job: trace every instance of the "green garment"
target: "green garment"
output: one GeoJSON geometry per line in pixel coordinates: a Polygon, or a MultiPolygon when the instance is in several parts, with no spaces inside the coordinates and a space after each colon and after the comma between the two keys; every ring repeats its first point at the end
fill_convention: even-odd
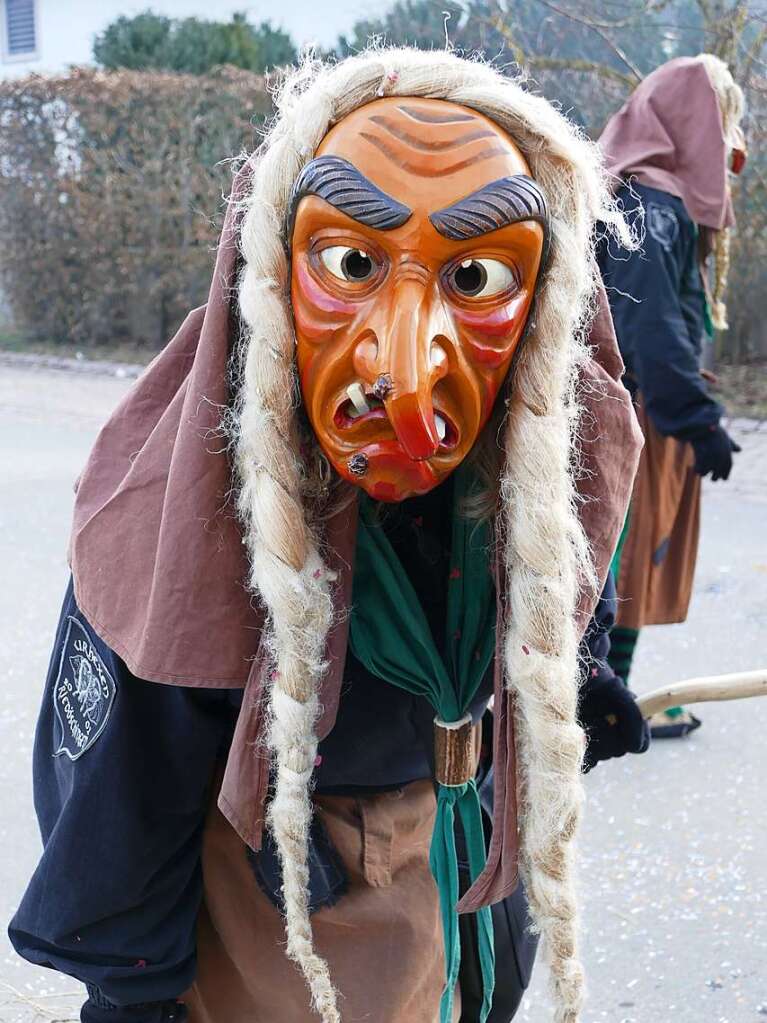
{"type": "MultiPolygon", "coordinates": [[[[365,495],[361,498],[349,639],[355,656],[374,675],[430,702],[438,718],[450,724],[464,718],[493,658],[495,638],[495,594],[489,567],[489,527],[470,522],[460,514],[461,503],[472,484],[466,468],[456,470],[444,650],[438,650],[421,604],[401,562],[377,518],[376,503],[365,495]]],[[[454,993],[460,966],[460,940],[456,907],[459,897],[458,870],[454,827],[456,810],[461,819],[467,847],[472,883],[485,867],[486,854],[479,799],[474,779],[461,786],[438,786],[437,809],[430,853],[430,866],[439,891],[446,959],[446,983],[440,1006],[440,1023],[451,1023],[454,993]]],[[[484,989],[480,1023],[484,1023],[491,1008],[494,979],[494,952],[491,910],[487,906],[477,913],[480,963],[484,989]]]]}
{"type": "Polygon", "coordinates": [[[612,560],[610,568],[617,587],[620,575],[621,562],[623,550],[628,534],[630,526],[631,510],[631,506],[629,505],[624,522],[612,560]]]}
{"type": "MultiPolygon", "coordinates": [[[[703,317],[704,338],[707,343],[713,343],[715,335],[715,328],[713,324],[711,304],[709,298],[709,294],[704,282],[705,276],[708,272],[706,265],[702,262],[700,269],[701,292],[703,311],[703,317]]],[[[693,225],[694,233],[696,241],[696,251],[699,251],[699,243],[700,229],[697,225],[693,225]]]]}
{"type": "Polygon", "coordinates": [[[607,658],[608,664],[627,686],[634,653],[640,630],[614,625],[609,633],[610,647],[607,658]]]}

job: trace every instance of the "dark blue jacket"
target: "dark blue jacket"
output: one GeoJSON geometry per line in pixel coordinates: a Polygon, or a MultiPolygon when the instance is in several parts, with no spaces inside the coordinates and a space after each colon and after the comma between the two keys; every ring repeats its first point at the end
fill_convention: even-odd
{"type": "MultiPolygon", "coordinates": [[[[62,609],[35,738],[33,792],[44,845],[42,856],[8,931],[18,953],[32,963],[57,969],[87,984],[92,994],[83,1019],[101,1023],[95,1007],[107,1001],[121,1007],[149,1003],[145,1008],[107,1011],[109,1023],[161,1023],[168,1018],[158,1004],[179,997],[195,979],[195,927],[202,897],[201,852],[202,834],[217,764],[226,757],[241,697],[240,691],[207,690],[150,683],[134,677],[121,659],[97,636],[76,605],[70,583],[62,609]]],[[[386,755],[376,777],[370,775],[377,760],[367,752],[352,755],[357,745],[343,747],[345,772],[332,768],[337,742],[328,740],[320,746],[327,759],[327,789],[344,780],[353,789],[372,781],[386,787],[429,773],[420,729],[407,725],[414,699],[372,676],[355,679],[351,675],[346,683],[371,700],[384,719],[397,721],[402,746],[400,759],[386,755]]],[[[357,731],[365,731],[368,745],[375,747],[380,730],[347,694],[334,732],[347,739],[357,731]]],[[[609,602],[601,602],[584,651],[584,670],[606,656],[609,602]]]]}
{"type": "Polygon", "coordinates": [[[77,608],[70,584],[62,610],[36,734],[34,754],[34,799],[45,849],[10,927],[10,938],[18,953],[35,964],[52,967],[95,986],[117,1005],[173,999],[188,987],[195,976],[195,928],[202,892],[200,856],[203,826],[214,770],[231,726],[227,692],[156,685],[135,678],[120,659],[99,639],[77,608]]]}
{"type": "Polygon", "coordinates": [[[687,440],[719,422],[723,408],[710,396],[700,372],[701,351],[705,330],[705,296],[699,267],[697,230],[680,199],[666,192],[635,183],[632,191],[625,185],[617,195],[631,219],[644,207],[645,236],[641,252],[629,252],[613,241],[603,241],[598,248],[599,265],[605,282],[619,346],[626,366],[626,382],[630,390],[640,391],[651,421],[660,433],[687,440]]]}

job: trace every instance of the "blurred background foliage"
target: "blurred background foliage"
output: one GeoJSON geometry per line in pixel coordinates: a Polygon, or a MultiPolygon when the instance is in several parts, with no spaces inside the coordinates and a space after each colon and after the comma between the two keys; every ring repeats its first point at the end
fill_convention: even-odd
{"type": "MultiPolygon", "coordinates": [[[[113,22],[94,42],[94,58],[103,70],[76,69],[67,77],[1,82],[0,92],[0,229],[6,242],[0,255],[0,283],[18,330],[26,336],[85,346],[128,342],[155,350],[163,344],[188,308],[205,300],[223,200],[232,179],[229,158],[253,148],[271,104],[263,75],[297,59],[292,39],[266,22],[254,26],[240,13],[227,22],[169,18],[148,12],[113,22]]],[[[450,46],[465,54],[481,52],[503,70],[526,73],[529,86],[557,103],[594,138],[642,77],[671,57],[709,51],[725,59],[747,95],[749,162],[733,189],[738,220],[729,290],[730,330],[717,339],[718,358],[739,364],[767,355],[767,319],[764,298],[767,288],[767,0],[397,0],[380,19],[361,19],[328,56],[345,56],[362,48],[372,39],[427,48],[450,46]]]]}
{"type": "Polygon", "coordinates": [[[158,349],[168,340],[189,309],[206,301],[223,198],[231,187],[232,165],[223,158],[254,149],[258,127],[271,108],[261,75],[228,67],[199,76],[164,72],[76,70],[64,78],[37,77],[0,83],[0,268],[0,281],[16,327],[31,340],[87,347],[125,345],[158,349]]]}
{"type": "Polygon", "coordinates": [[[289,35],[266,22],[256,26],[250,24],[244,14],[235,14],[229,22],[208,21],[195,18],[173,19],[148,11],[136,16],[119,18],[95,39],[93,50],[94,60],[105,69],[164,70],[203,74],[218,66],[227,65],[258,72],[294,62],[297,56],[296,49],[289,35]]]}

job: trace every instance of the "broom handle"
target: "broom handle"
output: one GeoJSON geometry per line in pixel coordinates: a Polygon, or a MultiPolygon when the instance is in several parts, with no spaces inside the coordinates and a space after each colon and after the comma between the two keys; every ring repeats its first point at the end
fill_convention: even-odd
{"type": "Polygon", "coordinates": [[[711,701],[727,701],[767,695],[767,667],[750,671],[689,679],[644,694],[636,700],[644,717],[649,718],[654,714],[676,706],[711,701]]]}

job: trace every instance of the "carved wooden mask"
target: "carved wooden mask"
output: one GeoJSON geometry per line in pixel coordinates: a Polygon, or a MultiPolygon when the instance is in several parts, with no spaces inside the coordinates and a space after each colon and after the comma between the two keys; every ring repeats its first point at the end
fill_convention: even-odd
{"type": "Polygon", "coordinates": [[[387,98],[362,106],[333,127],[297,181],[293,206],[291,287],[301,388],[309,419],[327,457],[338,472],[379,500],[397,501],[432,489],[464,460],[489,417],[525,327],[543,257],[547,224],[545,200],[518,148],[509,135],[486,117],[459,105],[432,99],[387,98]]]}

